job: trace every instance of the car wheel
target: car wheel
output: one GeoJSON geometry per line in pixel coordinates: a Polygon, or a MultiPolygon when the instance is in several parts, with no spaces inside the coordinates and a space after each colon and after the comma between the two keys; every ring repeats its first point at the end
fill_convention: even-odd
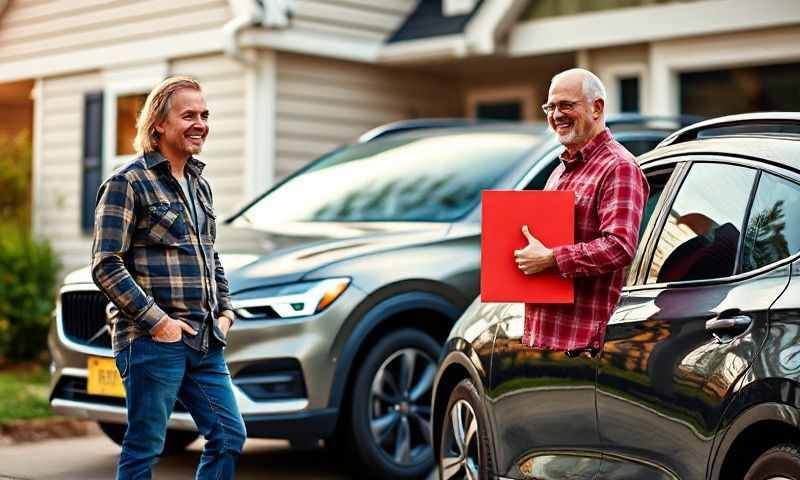
{"type": "Polygon", "coordinates": [[[800,447],[790,444],[785,444],[771,448],[761,455],[754,463],[745,476],[745,480],[800,480],[800,447]]]}
{"type": "MultiPolygon", "coordinates": [[[[199,437],[199,433],[195,432],[168,429],[162,454],[173,454],[182,452],[199,437]]],[[[104,434],[115,443],[121,446],[123,441],[127,425],[114,423],[98,422],[99,425],[104,434]]]]}
{"type": "Polygon", "coordinates": [[[437,366],[436,362],[441,348],[433,338],[419,331],[406,329],[389,333],[372,347],[357,375],[353,392],[350,413],[351,427],[351,441],[366,472],[360,473],[366,478],[375,478],[401,480],[421,478],[429,474],[434,466],[434,457],[431,445],[431,393],[437,366]]]}
{"type": "Polygon", "coordinates": [[[479,394],[470,379],[464,379],[456,386],[450,396],[443,421],[443,427],[438,450],[438,464],[440,480],[453,480],[458,479],[475,480],[489,478],[489,472],[493,470],[493,460],[488,441],[488,424],[480,406],[481,402],[479,394]]]}

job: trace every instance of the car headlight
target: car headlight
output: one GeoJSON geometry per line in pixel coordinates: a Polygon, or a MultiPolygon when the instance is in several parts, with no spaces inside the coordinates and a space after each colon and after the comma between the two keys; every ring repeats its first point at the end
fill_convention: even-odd
{"type": "Polygon", "coordinates": [[[350,278],[334,278],[322,280],[296,283],[266,288],[248,292],[245,298],[232,298],[233,307],[239,318],[246,319],[285,318],[294,318],[313,315],[322,311],[335,301],[346,290],[350,283],[350,278]]]}

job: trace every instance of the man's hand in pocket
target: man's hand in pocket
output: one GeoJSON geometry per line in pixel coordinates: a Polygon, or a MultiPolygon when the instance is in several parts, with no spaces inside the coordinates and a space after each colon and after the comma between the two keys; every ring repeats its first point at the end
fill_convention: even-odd
{"type": "Polygon", "coordinates": [[[181,340],[183,330],[191,335],[196,335],[197,333],[189,324],[181,320],[168,317],[165,318],[158,322],[155,329],[151,332],[152,337],[155,341],[169,343],[177,342],[181,340]]]}

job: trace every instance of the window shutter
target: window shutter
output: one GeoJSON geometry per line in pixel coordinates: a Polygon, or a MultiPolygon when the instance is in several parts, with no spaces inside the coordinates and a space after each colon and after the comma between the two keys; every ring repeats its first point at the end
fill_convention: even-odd
{"type": "Polygon", "coordinates": [[[84,116],[82,174],[81,227],[85,233],[91,233],[94,225],[95,198],[102,179],[103,98],[103,92],[87,93],[84,98],[84,116]]]}

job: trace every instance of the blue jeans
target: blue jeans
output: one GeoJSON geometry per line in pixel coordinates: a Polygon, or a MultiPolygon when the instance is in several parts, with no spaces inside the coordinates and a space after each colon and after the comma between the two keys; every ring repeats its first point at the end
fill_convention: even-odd
{"type": "Polygon", "coordinates": [[[234,479],[235,466],[246,439],[246,431],[234,397],[229,371],[223,357],[222,345],[213,340],[206,355],[189,347],[181,341],[173,343],[156,342],[147,335],[134,340],[129,347],[116,355],[116,365],[122,375],[127,397],[128,426],[124,439],[117,471],[117,479],[150,479],[152,466],[163,451],[167,422],[178,398],[186,407],[206,441],[196,475],[196,479],[234,479]]]}

